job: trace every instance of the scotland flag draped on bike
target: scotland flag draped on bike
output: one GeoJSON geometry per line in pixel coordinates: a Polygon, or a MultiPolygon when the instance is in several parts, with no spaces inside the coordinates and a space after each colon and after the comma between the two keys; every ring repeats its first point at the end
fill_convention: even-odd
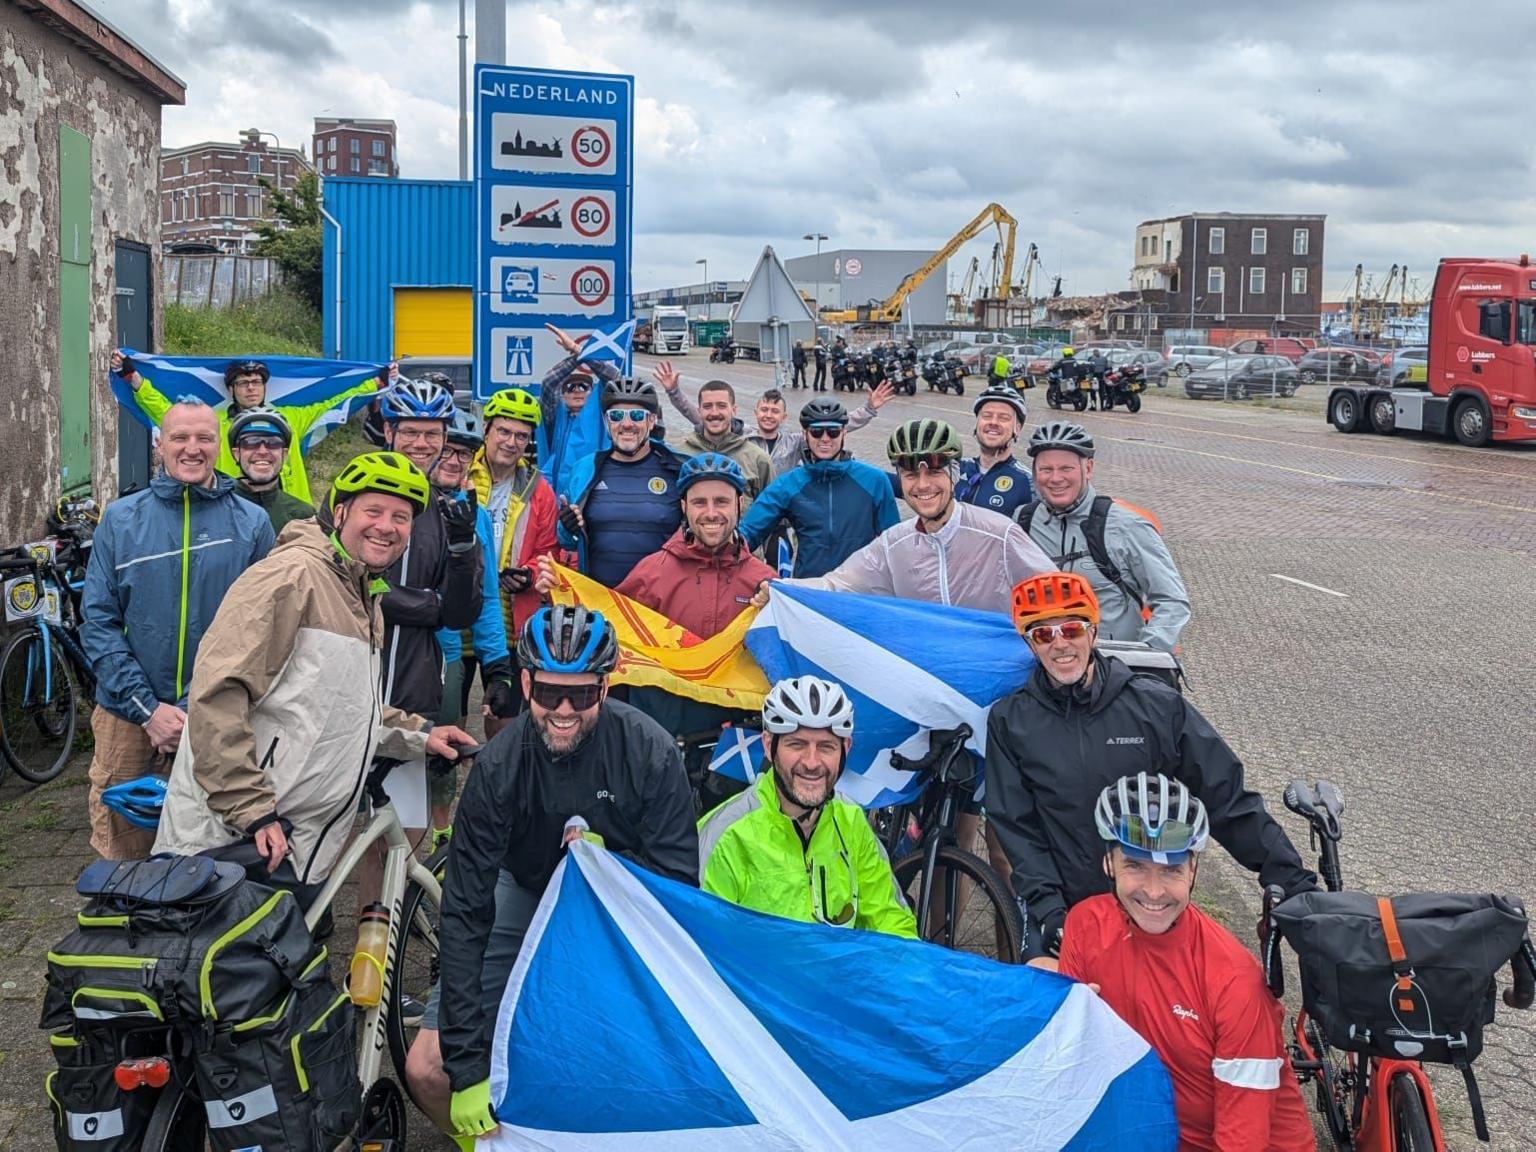
{"type": "Polygon", "coordinates": [[[921,789],[912,773],[891,768],[888,754],[893,750],[914,758],[927,751],[928,731],[968,724],[974,734],[967,747],[984,757],[987,710],[993,702],[1023,685],[1035,664],[1028,647],[1004,615],[887,597],[827,591],[779,583],[772,586],[771,600],[746,633],[746,645],[770,682],[806,674],[840,682],[854,702],[858,730],[838,792],[870,809],[907,801],[921,789]]]}
{"type": "Polygon", "coordinates": [[[1154,1052],[1085,987],[1057,976],[882,935],[790,921],[746,910],[653,874],[583,841],[576,841],[545,893],[503,1000],[493,1043],[492,1098],[500,1130],[482,1142],[487,1149],[751,1150],[982,1147],[1044,1149],[1171,1150],[1178,1144],[1170,1080],[1154,1052]]]}

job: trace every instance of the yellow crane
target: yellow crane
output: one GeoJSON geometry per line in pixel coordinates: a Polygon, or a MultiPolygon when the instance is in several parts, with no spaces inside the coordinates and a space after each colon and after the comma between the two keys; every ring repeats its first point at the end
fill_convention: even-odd
{"type": "Polygon", "coordinates": [[[997,226],[1003,243],[1003,254],[1001,271],[997,282],[1002,292],[1007,293],[1012,280],[1016,220],[998,204],[990,203],[980,213],[916,270],[906,276],[886,300],[839,312],[822,312],[820,320],[830,323],[875,324],[894,324],[900,320],[905,301],[933,272],[944,264],[963,245],[973,239],[989,226],[997,226]]]}
{"type": "Polygon", "coordinates": [[[1037,245],[1031,241],[1026,254],[1024,270],[1020,292],[1025,302],[1026,310],[1026,329],[1033,329],[1033,305],[1032,282],[1033,272],[1040,263],[1037,245]]]}

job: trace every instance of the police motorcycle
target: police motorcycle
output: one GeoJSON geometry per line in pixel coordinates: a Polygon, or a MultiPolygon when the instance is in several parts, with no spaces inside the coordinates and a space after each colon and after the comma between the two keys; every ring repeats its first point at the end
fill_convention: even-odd
{"type": "Polygon", "coordinates": [[[1088,370],[1086,365],[1069,359],[1061,359],[1048,370],[1046,399],[1049,406],[1058,410],[1069,406],[1080,412],[1087,410],[1089,398],[1083,379],[1088,370]]]}
{"type": "Polygon", "coordinates": [[[929,391],[948,392],[952,390],[956,395],[963,395],[965,370],[958,359],[935,353],[926,360],[922,369],[922,377],[927,382],[929,391]]]}
{"type": "Polygon", "coordinates": [[[1102,411],[1109,411],[1117,404],[1123,404],[1126,409],[1133,414],[1139,411],[1142,405],[1141,394],[1146,389],[1145,370],[1141,365],[1128,364],[1109,370],[1100,381],[1100,406],[1102,411]]]}

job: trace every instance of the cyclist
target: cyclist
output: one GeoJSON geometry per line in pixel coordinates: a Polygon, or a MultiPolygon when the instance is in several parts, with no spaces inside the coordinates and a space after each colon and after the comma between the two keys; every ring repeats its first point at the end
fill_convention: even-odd
{"type": "Polygon", "coordinates": [[[698,853],[692,796],[672,739],[646,715],[607,696],[607,678],[618,657],[613,632],[601,615],[577,606],[541,608],[524,626],[517,651],[528,708],[478,759],[470,772],[456,816],[442,909],[441,978],[407,1059],[407,1078],[413,1098],[442,1129],[455,1133],[463,1148],[495,1127],[490,1098],[490,1035],[511,969],[537,905],[570,840],[582,834],[660,874],[691,884],[697,883],[698,853]],[[585,819],[589,832],[564,831],[575,815],[585,819]]]}
{"type": "MultiPolygon", "coordinates": [[[[228,404],[219,409],[219,452],[216,469],[233,478],[240,474],[228,446],[229,422],[244,409],[262,406],[276,407],[282,412],[290,427],[290,441],[302,446],[312,426],[329,412],[354,398],[387,388],[393,365],[347,391],[315,404],[300,405],[277,402],[267,405],[267,387],[271,372],[259,359],[229,361],[224,370],[224,385],[231,398],[228,404]]],[[[160,425],[173,402],[138,372],[132,360],[116,349],[110,359],[110,370],[128,384],[139,407],[154,424],[160,425]]],[[[311,506],[313,502],[301,449],[289,452],[281,471],[283,490],[311,506]]]]}
{"type": "Polygon", "coordinates": [[[1013,592],[1012,618],[1038,663],[1024,687],[992,705],[987,724],[986,808],[989,820],[1011,868],[1011,881],[1027,923],[1026,948],[1036,956],[1056,954],[1066,911],[1080,901],[1109,889],[1098,844],[1084,835],[1098,792],[1122,776],[1138,771],[1161,772],[1186,784],[1205,805],[1213,835],[1243,867],[1258,873],[1262,884],[1279,884],[1290,894],[1315,888],[1316,881],[1257,793],[1245,788],[1242,763],[1199,712],[1162,679],[1133,673],[1127,665],[1094,651],[1101,611],[1091,585],[1079,574],[1054,572],[1022,581],[1013,592]]]}
{"type": "Polygon", "coordinates": [[[406,760],[430,752],[453,760],[456,746],[474,743],[467,732],[394,709],[380,698],[377,579],[407,550],[413,520],[428,511],[431,497],[427,479],[407,458],[392,452],[369,452],[351,459],[331,485],[326,519],[295,521],[285,531],[283,544],[237,579],[208,630],[190,690],[187,729],[171,773],[154,851],[193,854],[253,838],[271,873],[292,857],[280,878],[302,887],[321,884],[348,841],[369,761],[376,747],[382,754],[406,760]]]}
{"type": "Polygon", "coordinates": [[[735,904],[791,919],[865,929],[916,939],[915,919],[897,887],[886,854],[862,809],[834,795],[853,737],[855,711],[845,692],[835,683],[808,676],[780,681],[765,696],[762,712],[767,761],[756,783],[700,820],[700,887],[735,904]]]}
{"type": "Polygon", "coordinates": [[[668,362],[662,361],[654,372],[655,381],[662,386],[674,408],[692,424],[693,429],[683,441],[683,447],[691,453],[716,452],[730,457],[737,462],[747,480],[747,496],[753,499],[769,485],[775,473],[768,452],[745,436],[737,414],[735,389],[728,382],[719,379],[706,381],[699,389],[697,405],[683,394],[679,383],[680,377],[668,362]]]}
{"type": "MultiPolygon", "coordinates": [[[[777,388],[769,388],[761,397],[754,412],[756,427],[746,438],[769,454],[775,479],[801,464],[808,445],[802,420],[800,432],[783,429],[786,410],[783,394],[777,388]]],[[[868,402],[846,416],[846,429],[854,432],[868,424],[894,394],[889,382],[883,382],[871,392],[868,402]]],[[[677,386],[678,375],[669,362],[662,362],[655,368],[655,378],[667,392],[674,405],[686,413],[698,411],[677,386]]]]}
{"type": "Polygon", "coordinates": [[[584,361],[580,360],[581,344],[553,324],[545,324],[567,356],[551,367],[541,380],[539,398],[541,410],[539,466],[553,485],[562,474],[568,440],[576,417],[585,406],[594,387],[618,381],[622,377],[616,365],[603,361],[584,361]]]}
{"type": "Polygon", "coordinates": [[[1298,1084],[1287,1065],[1282,1006],[1269,992],[1255,957],[1231,932],[1190,904],[1201,852],[1210,831],[1204,806],[1181,782],[1143,771],[1110,784],[1098,796],[1094,817],[1112,890],[1078,902],[1067,915],[1059,971],[1092,985],[1107,1004],[1155,1049],[1172,1078],[1181,1148],[1210,1152],[1311,1152],[1317,1146],[1298,1084]]]}
{"type": "Polygon", "coordinates": [[[1092,485],[1096,443],[1082,426],[1064,421],[1052,421],[1035,429],[1028,446],[1038,500],[1018,511],[1014,518],[1063,570],[1081,573],[1091,583],[1101,606],[1103,639],[1141,641],[1165,651],[1173,651],[1191,615],[1187,591],[1161,534],[1149,519],[1099,494],[1092,485]]]}
{"type": "Polygon", "coordinates": [[[575,501],[561,501],[558,530],[562,546],[577,552],[579,569],[610,588],[621,583],[641,559],[657,550],[675,533],[681,521],[677,482],[683,459],[659,438],[653,438],[660,412],[660,401],[650,382],[621,380],[605,383],[601,403],[613,446],[578,464],[572,478],[575,501]]]}
{"type": "Polygon", "coordinates": [[[1035,499],[1030,474],[1012,454],[1026,421],[1026,403],[1013,385],[990,385],[974,400],[973,409],[976,420],[975,434],[979,451],[978,457],[962,459],[957,498],[964,503],[985,507],[1011,517],[1017,509],[1035,499]]]}
{"type": "Polygon", "coordinates": [[[228,422],[228,447],[241,475],[235,484],[237,494],[266,511],[275,533],[279,533],[292,520],[314,517],[315,509],[282,489],[280,482],[281,472],[291,445],[291,428],[282,413],[270,406],[257,406],[243,410],[228,422]]]}
{"type": "Polygon", "coordinates": [[[804,434],[796,438],[805,445],[801,466],[773,480],[741,520],[741,533],[748,546],[756,549],[786,523],[794,530],[796,543],[795,576],[821,576],[835,567],[901,519],[885,473],[853,458],[845,448],[846,431],[853,421],[841,403],[828,399],[813,399],[800,410],[799,421],[804,434]]]}

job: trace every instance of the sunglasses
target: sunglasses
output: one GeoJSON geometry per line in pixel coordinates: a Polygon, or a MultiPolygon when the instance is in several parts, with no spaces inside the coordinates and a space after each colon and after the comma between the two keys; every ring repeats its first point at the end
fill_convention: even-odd
{"type": "Polygon", "coordinates": [[[902,472],[916,472],[920,469],[926,469],[931,472],[944,471],[950,462],[948,458],[936,453],[918,456],[903,456],[895,458],[894,462],[898,470],[902,472]]]}
{"type": "Polygon", "coordinates": [[[261,436],[244,436],[237,441],[237,447],[247,450],[265,450],[275,452],[283,450],[286,446],[280,438],[261,436]]]}
{"type": "Polygon", "coordinates": [[[814,439],[832,439],[842,434],[843,430],[842,426],[819,426],[813,425],[806,428],[806,435],[814,439]]]}
{"type": "Polygon", "coordinates": [[[606,410],[606,418],[610,424],[619,424],[627,420],[634,423],[641,423],[652,414],[646,409],[625,409],[616,407],[606,410]]]}
{"type": "Polygon", "coordinates": [[[564,391],[568,393],[575,392],[589,392],[591,388],[590,382],[585,381],[570,381],[564,384],[564,391]]]}
{"type": "Polygon", "coordinates": [[[1040,625],[1029,629],[1027,634],[1031,642],[1040,645],[1050,644],[1059,636],[1063,639],[1070,641],[1080,640],[1090,632],[1092,625],[1084,621],[1070,620],[1057,625],[1040,625]]]}
{"type": "Polygon", "coordinates": [[[531,685],[530,699],[546,711],[556,711],[563,701],[569,701],[574,712],[585,712],[597,706],[601,700],[604,686],[601,681],[590,684],[565,685],[533,680],[531,685]]]}

